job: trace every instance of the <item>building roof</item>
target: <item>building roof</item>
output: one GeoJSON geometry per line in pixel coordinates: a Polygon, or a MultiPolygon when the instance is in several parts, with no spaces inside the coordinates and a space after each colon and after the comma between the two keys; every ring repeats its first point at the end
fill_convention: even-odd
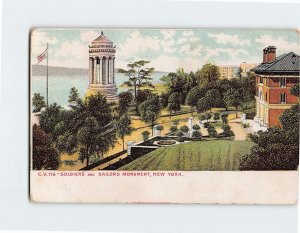
{"type": "Polygon", "coordinates": [[[291,53],[286,53],[276,57],[275,61],[266,63],[262,63],[250,70],[253,71],[257,74],[261,74],[280,75],[286,75],[284,74],[291,75],[299,75],[300,73],[300,56],[294,53],[295,52],[289,52],[291,53]]]}
{"type": "Polygon", "coordinates": [[[113,45],[113,42],[110,40],[105,36],[104,35],[103,31],[102,31],[100,36],[98,37],[94,40],[93,40],[91,44],[94,45],[113,45]]]}

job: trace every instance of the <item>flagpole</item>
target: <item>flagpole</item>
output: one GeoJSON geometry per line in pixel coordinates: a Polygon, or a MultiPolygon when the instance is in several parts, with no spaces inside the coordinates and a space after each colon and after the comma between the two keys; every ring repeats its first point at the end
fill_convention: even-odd
{"type": "Polygon", "coordinates": [[[46,77],[47,75],[46,79],[47,77],[46,82],[46,93],[47,97],[46,95],[47,101],[47,109],[49,107],[48,100],[48,42],[47,44],[47,57],[46,55],[47,59],[47,72],[46,77]]]}

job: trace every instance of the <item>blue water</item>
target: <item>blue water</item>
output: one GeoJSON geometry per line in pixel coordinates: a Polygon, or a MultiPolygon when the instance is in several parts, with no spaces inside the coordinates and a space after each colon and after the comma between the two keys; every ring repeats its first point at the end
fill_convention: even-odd
{"type": "MultiPolygon", "coordinates": [[[[55,102],[62,106],[68,106],[68,98],[71,87],[76,87],[78,90],[81,98],[85,96],[86,90],[88,86],[88,76],[82,76],[78,75],[76,76],[49,76],[48,82],[49,88],[49,102],[50,104],[55,102]]],[[[46,98],[46,76],[32,76],[31,82],[32,94],[39,93],[46,98]]],[[[122,74],[116,73],[116,82],[118,86],[118,92],[126,91],[128,89],[123,87],[121,89],[120,85],[124,83],[129,78],[122,74]]],[[[155,72],[152,76],[153,80],[152,81],[153,84],[160,83],[160,77],[161,77],[167,74],[163,72],[155,72]]]]}

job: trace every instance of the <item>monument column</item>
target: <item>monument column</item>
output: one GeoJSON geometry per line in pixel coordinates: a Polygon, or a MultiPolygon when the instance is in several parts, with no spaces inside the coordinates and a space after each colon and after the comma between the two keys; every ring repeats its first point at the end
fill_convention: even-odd
{"type": "Polygon", "coordinates": [[[89,84],[93,83],[92,82],[93,76],[93,59],[91,56],[89,59],[89,84]]]}
{"type": "Polygon", "coordinates": [[[100,81],[99,79],[100,83],[101,84],[103,85],[104,84],[103,81],[102,72],[103,74],[102,63],[102,59],[103,61],[102,57],[99,57],[99,61],[100,59],[99,64],[99,77],[100,81]]]}
{"type": "Polygon", "coordinates": [[[97,75],[98,77],[97,72],[98,74],[97,69],[97,57],[94,57],[94,71],[93,80],[93,84],[96,84],[97,82],[97,75]]]}
{"type": "Polygon", "coordinates": [[[109,72],[110,74],[109,65],[109,57],[107,57],[106,62],[106,83],[109,84],[110,84],[109,75],[110,77],[109,72]]]}
{"type": "Polygon", "coordinates": [[[113,84],[115,84],[115,56],[112,61],[113,61],[112,64],[113,62],[112,71],[113,69],[112,75],[113,73],[113,84]]]}
{"type": "Polygon", "coordinates": [[[110,84],[114,84],[114,79],[113,81],[114,77],[113,79],[114,74],[113,65],[114,61],[113,58],[110,58],[110,84]]]}

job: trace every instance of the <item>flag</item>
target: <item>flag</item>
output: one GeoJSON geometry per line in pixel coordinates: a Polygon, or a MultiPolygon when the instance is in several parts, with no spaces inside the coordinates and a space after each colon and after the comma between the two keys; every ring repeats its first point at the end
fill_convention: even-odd
{"type": "Polygon", "coordinates": [[[46,50],[37,57],[38,61],[39,64],[41,62],[44,61],[47,56],[47,52],[48,48],[46,50]]]}

